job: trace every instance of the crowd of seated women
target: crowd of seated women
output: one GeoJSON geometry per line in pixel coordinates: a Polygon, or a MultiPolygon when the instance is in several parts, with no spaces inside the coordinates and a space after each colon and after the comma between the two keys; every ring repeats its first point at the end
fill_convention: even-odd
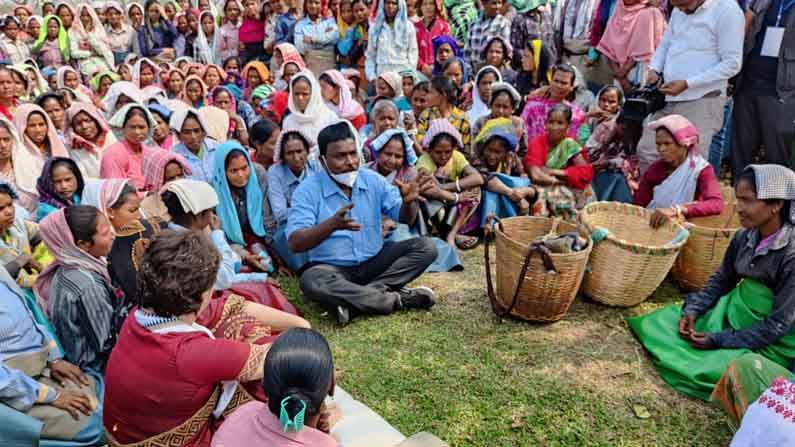
{"type": "MultiPolygon", "coordinates": [[[[260,110],[262,117],[251,126],[236,117],[237,105],[215,107],[228,117],[219,128],[210,106],[174,106],[156,93],[110,88],[101,109],[76,100],[67,108],[64,138],[49,113],[33,104],[20,105],[12,121],[0,120],[0,143],[15,174],[0,186],[0,254],[10,281],[7,300],[19,300],[17,308],[29,321],[30,343],[46,345],[44,352],[27,345],[20,350],[48,361],[34,369],[13,369],[18,355],[4,341],[4,374],[24,375],[16,386],[25,403],[7,400],[30,431],[44,420],[41,437],[79,442],[105,439],[95,414],[102,409],[107,441],[114,445],[167,442],[180,436],[207,445],[222,421],[239,405],[242,411],[229,424],[256,423],[273,428],[273,419],[295,418],[300,404],[308,429],[301,436],[324,438],[328,422],[322,399],[335,388],[329,384],[299,396],[261,386],[264,360],[280,331],[310,326],[280,290],[277,275],[298,276],[304,296],[330,309],[341,324],[360,314],[387,314],[407,308],[430,309],[437,299],[431,289],[405,286],[423,273],[460,270],[459,250],[477,245],[487,214],[573,217],[585,204],[598,199],[630,200],[656,210],[649,225],[657,226],[669,218],[719,214],[724,203],[713,171],[693,150],[698,133],[687,120],[676,115],[653,122],[661,158],[638,180],[621,134],[620,90],[604,88],[599,97],[602,113],[586,121],[557,89],[573,83],[575,74],[563,66],[552,70],[558,81],[541,103],[530,97],[524,110],[538,122],[515,116],[521,98],[511,85],[497,82],[477,87],[475,102],[481,110],[472,129],[456,106],[455,88],[445,76],[411,86],[412,96],[425,94],[425,101],[394,101],[402,87],[387,75],[383,93],[370,104],[370,125],[359,127],[339,116],[352,99],[336,72],[318,80],[305,69],[292,75],[287,94],[287,119],[276,125],[273,104],[260,110]],[[45,382],[37,390],[24,386],[55,362],[85,391],[49,391],[45,382]],[[70,432],[50,432],[50,418],[74,418],[70,432]],[[148,378],[145,389],[129,379],[131,370],[148,378]],[[243,403],[263,399],[272,392],[267,409],[243,403]],[[580,129],[595,125],[583,147],[580,129]],[[406,116],[407,109],[419,112],[416,123],[406,116]],[[608,175],[608,187],[599,189],[601,175],[608,175]],[[34,404],[50,405],[42,415],[34,404]]],[[[218,445],[231,442],[236,432],[220,429],[218,445]]],[[[494,71],[479,77],[496,82],[494,71]]]]}

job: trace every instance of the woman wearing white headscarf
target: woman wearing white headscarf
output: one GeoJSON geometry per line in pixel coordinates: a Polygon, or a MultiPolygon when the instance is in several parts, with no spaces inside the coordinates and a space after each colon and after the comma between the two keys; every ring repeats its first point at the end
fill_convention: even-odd
{"type": "Polygon", "coordinates": [[[12,15],[8,15],[3,21],[4,29],[4,33],[0,38],[0,48],[5,54],[7,59],[14,64],[19,64],[24,62],[30,55],[30,48],[23,38],[22,23],[12,15]],[[12,25],[16,25],[16,31],[14,31],[12,25]]]}
{"type": "Polygon", "coordinates": [[[93,102],[91,90],[80,82],[80,75],[75,69],[68,65],[58,67],[56,74],[56,85],[59,90],[63,89],[67,89],[71,90],[78,101],[92,104],[93,102]],[[68,76],[71,72],[72,76],[68,76]]]}
{"type": "Polygon", "coordinates": [[[0,117],[0,136],[7,132],[10,136],[10,156],[6,155],[8,150],[5,144],[0,144],[0,165],[0,182],[7,182],[14,186],[19,194],[19,204],[34,215],[38,204],[37,179],[41,172],[43,166],[33,154],[28,153],[21,141],[15,125],[9,120],[4,117],[0,117]],[[10,166],[5,164],[7,157],[10,162],[10,166]]]}
{"type": "MultiPolygon", "coordinates": [[[[283,128],[300,128],[315,141],[323,128],[335,122],[339,118],[324,103],[318,81],[310,71],[304,70],[292,77],[290,84],[290,90],[288,102],[288,107],[291,113],[283,120],[283,128]]],[[[316,148],[310,155],[310,159],[317,159],[316,148]]],[[[355,130],[353,134],[359,134],[355,130]]]]}
{"type": "Polygon", "coordinates": [[[385,7],[385,0],[379,0],[375,23],[369,28],[369,38],[366,53],[365,71],[368,81],[374,81],[381,73],[389,71],[399,72],[405,70],[416,69],[418,61],[418,46],[414,24],[408,19],[406,1],[398,0],[398,8],[394,11],[390,8],[388,12],[385,7]]]}
{"type": "Polygon", "coordinates": [[[70,57],[78,61],[80,71],[83,75],[90,76],[96,73],[115,69],[114,59],[107,34],[95,11],[88,3],[78,5],[73,23],[68,32],[70,43],[70,57]]]}
{"type": "Polygon", "coordinates": [[[199,17],[199,23],[197,36],[194,43],[194,53],[196,62],[204,64],[220,64],[221,62],[218,56],[218,50],[220,38],[220,33],[217,28],[213,14],[209,11],[203,11],[199,17]]]}
{"type": "Polygon", "coordinates": [[[124,19],[125,10],[118,1],[113,0],[106,3],[104,7],[104,12],[108,23],[106,31],[110,48],[114,56],[114,63],[121,64],[129,53],[133,51],[134,43],[137,42],[136,32],[124,19]]]}
{"type": "Polygon", "coordinates": [[[473,101],[471,109],[467,112],[468,118],[470,123],[475,123],[480,118],[487,115],[491,112],[488,104],[490,99],[492,82],[502,82],[502,77],[498,68],[488,65],[479,70],[475,78],[472,93],[473,101]]]}
{"type": "Polygon", "coordinates": [[[107,118],[110,119],[118,109],[127,104],[133,102],[139,102],[142,96],[141,90],[134,84],[128,81],[119,81],[112,84],[104,98],[102,100],[103,109],[107,118]]]}

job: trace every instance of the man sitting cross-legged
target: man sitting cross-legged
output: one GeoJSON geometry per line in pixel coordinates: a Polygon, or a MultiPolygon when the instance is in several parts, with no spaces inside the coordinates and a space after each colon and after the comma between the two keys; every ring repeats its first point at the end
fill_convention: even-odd
{"type": "Polygon", "coordinates": [[[429,238],[416,238],[394,243],[384,243],[382,235],[382,214],[402,223],[412,224],[417,215],[417,201],[423,188],[430,187],[427,181],[389,184],[382,176],[368,169],[360,169],[359,154],[351,127],[343,121],[324,128],[317,137],[323,170],[302,182],[294,193],[286,231],[290,248],[296,252],[308,252],[309,262],[303,269],[300,279],[300,287],[306,297],[336,310],[338,321],[344,325],[350,320],[350,311],[365,314],[388,314],[403,308],[430,308],[434,303],[434,293],[428,288],[405,288],[406,284],[420,276],[438,255],[434,244],[429,238]]]}

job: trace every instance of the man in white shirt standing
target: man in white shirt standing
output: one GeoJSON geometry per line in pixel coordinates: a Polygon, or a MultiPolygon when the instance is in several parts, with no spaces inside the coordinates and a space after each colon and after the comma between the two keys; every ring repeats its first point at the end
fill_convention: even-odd
{"type": "MultiPolygon", "coordinates": [[[[671,0],[671,4],[675,7],[662,39],[651,61],[648,82],[654,85],[662,75],[663,83],[659,90],[666,95],[667,106],[650,117],[650,121],[672,114],[682,115],[692,122],[699,131],[699,152],[706,160],[713,135],[722,128],[724,107],[726,100],[728,80],[739,72],[742,63],[745,16],[735,0],[671,0]]],[[[654,132],[646,128],[637,148],[642,173],[658,158],[654,132]]]]}

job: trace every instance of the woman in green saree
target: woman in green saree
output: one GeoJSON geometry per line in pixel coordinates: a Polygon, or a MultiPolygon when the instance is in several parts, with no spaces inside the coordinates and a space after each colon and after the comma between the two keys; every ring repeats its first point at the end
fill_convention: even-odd
{"type": "Polygon", "coordinates": [[[630,327],[651,354],[654,363],[664,380],[681,392],[707,401],[728,364],[744,355],[753,352],[784,368],[790,368],[795,357],[795,228],[795,208],[790,204],[795,198],[795,173],[786,167],[774,165],[750,165],[739,177],[736,187],[737,209],[743,228],[735,234],[720,267],[702,291],[688,295],[683,306],[671,305],[646,315],[627,319],[630,327]]]}
{"type": "Polygon", "coordinates": [[[533,139],[529,144],[523,162],[533,184],[539,187],[539,199],[534,208],[534,214],[544,216],[559,216],[572,220],[578,211],[595,199],[591,185],[595,171],[588,161],[588,155],[578,143],[567,135],[573,119],[573,110],[567,104],[557,104],[548,111],[545,128],[545,132],[533,139]]]}

